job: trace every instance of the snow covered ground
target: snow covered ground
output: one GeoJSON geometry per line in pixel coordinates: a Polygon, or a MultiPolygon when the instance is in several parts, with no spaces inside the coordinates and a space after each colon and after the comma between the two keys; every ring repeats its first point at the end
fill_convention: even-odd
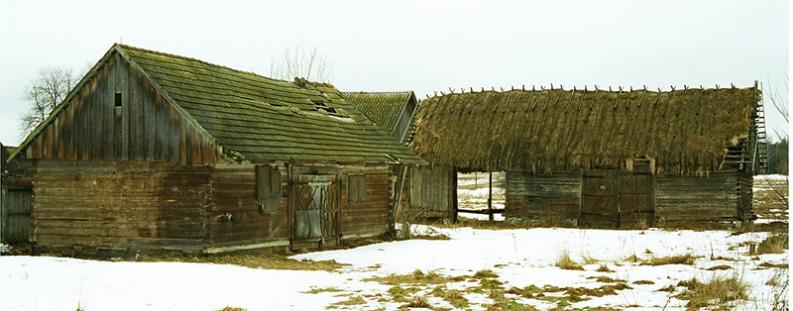
{"type": "MultiPolygon", "coordinates": [[[[782,270],[787,277],[787,269],[757,269],[761,263],[786,264],[788,253],[753,256],[746,255],[748,242],[761,242],[768,233],[751,233],[732,235],[726,231],[665,231],[661,230],[629,231],[561,229],[482,230],[467,228],[442,228],[416,226],[418,232],[447,235],[451,240],[412,240],[373,244],[352,249],[300,254],[292,258],[319,260],[333,259],[350,265],[337,272],[268,270],[216,264],[110,262],[47,257],[0,256],[0,310],[74,310],[79,303],[86,310],[216,310],[228,305],[255,310],[321,310],[352,295],[364,298],[364,304],[350,306],[351,310],[397,309],[402,303],[383,300],[390,286],[363,280],[373,276],[409,273],[417,269],[448,276],[467,275],[486,268],[495,272],[505,288],[550,285],[594,288],[603,284],[587,277],[602,276],[625,280],[630,287],[617,293],[574,303],[572,307],[601,306],[644,308],[655,308],[666,305],[668,309],[680,309],[686,304],[657,289],[693,278],[707,280],[716,275],[738,276],[751,285],[751,300],[743,302],[740,307],[746,310],[766,309],[773,299],[774,288],[765,284],[782,270]],[[692,265],[647,266],[625,261],[630,256],[646,257],[689,254],[699,257],[692,265]],[[584,265],[584,271],[558,269],[554,264],[562,252],[568,252],[573,259],[582,263],[586,257],[599,263],[584,265]],[[312,289],[334,288],[334,292],[304,293],[312,289]],[[728,265],[731,269],[716,271],[706,270],[717,265],[728,265]],[[601,264],[607,265],[614,272],[595,272],[601,264]],[[636,280],[649,280],[654,284],[634,285],[636,280]]],[[[486,295],[471,293],[466,295],[472,310],[481,310],[490,300],[486,295]]],[[[448,303],[429,294],[431,287],[419,292],[434,306],[451,307],[448,303]]],[[[555,306],[544,301],[523,300],[541,309],[555,306]]],[[[465,282],[448,286],[462,288],[465,282]]]]}

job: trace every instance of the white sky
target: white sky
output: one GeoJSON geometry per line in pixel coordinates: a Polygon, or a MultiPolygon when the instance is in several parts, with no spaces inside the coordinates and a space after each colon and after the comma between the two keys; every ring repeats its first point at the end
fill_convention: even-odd
{"type": "MultiPolygon", "coordinates": [[[[18,123],[26,105],[22,98],[25,87],[41,67],[72,67],[77,73],[96,61],[115,42],[182,55],[267,75],[272,55],[280,53],[285,46],[317,46],[333,66],[332,82],[340,89],[373,91],[414,90],[420,98],[435,90],[465,87],[504,87],[525,85],[606,86],[662,87],[689,85],[749,86],[759,79],[765,86],[787,91],[788,53],[788,5],[786,0],[752,1],[638,1],[634,0],[528,1],[324,1],[292,3],[288,1],[220,1],[203,3],[196,1],[32,1],[0,0],[0,142],[11,146],[21,141],[18,123]]],[[[770,127],[785,128],[777,113],[768,108],[770,127]]]]}

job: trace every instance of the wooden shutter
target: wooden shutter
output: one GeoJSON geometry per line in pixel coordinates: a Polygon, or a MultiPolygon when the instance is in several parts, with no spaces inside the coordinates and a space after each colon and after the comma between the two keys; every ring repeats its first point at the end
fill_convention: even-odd
{"type": "Polygon", "coordinates": [[[367,200],[366,186],[365,175],[350,175],[348,179],[348,200],[353,203],[362,202],[367,200]]]}
{"type": "Polygon", "coordinates": [[[281,195],[281,175],[278,170],[268,165],[256,166],[256,192],[262,213],[271,214],[276,212],[280,203],[281,195]]]}

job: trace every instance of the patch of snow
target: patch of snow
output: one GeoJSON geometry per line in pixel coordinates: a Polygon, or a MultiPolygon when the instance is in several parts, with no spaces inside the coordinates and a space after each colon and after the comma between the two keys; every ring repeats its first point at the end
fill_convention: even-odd
{"type": "Polygon", "coordinates": [[[0,254],[4,254],[10,252],[12,247],[6,244],[0,243],[0,254]]]}
{"type": "Polygon", "coordinates": [[[755,180],[786,180],[788,179],[788,175],[776,174],[765,174],[761,175],[757,175],[753,176],[754,181],[755,180]]]}

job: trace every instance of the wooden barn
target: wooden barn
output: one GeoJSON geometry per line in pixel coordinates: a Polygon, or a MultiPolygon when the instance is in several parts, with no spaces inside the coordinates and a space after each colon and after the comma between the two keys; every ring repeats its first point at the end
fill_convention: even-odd
{"type": "Polygon", "coordinates": [[[765,159],[765,133],[760,91],[756,85],[748,88],[681,89],[669,91],[631,90],[567,90],[559,89],[492,91],[447,94],[423,100],[418,113],[412,149],[432,164],[453,167],[452,171],[504,171],[506,175],[506,192],[505,217],[514,222],[564,223],[588,227],[619,227],[677,225],[693,223],[731,223],[753,219],[752,206],[752,175],[763,170],[765,159]]]}
{"type": "MultiPolygon", "coordinates": [[[[401,204],[400,215],[409,221],[423,220],[442,221],[454,221],[456,214],[456,194],[455,187],[456,175],[448,166],[430,165],[421,166],[400,166],[395,169],[395,173],[399,178],[396,185],[402,195],[398,199],[401,204]]],[[[410,91],[402,92],[345,92],[344,95],[361,111],[365,114],[376,124],[404,143],[409,143],[415,130],[415,119],[419,104],[414,93],[410,91]]]]}
{"type": "Polygon", "coordinates": [[[393,228],[394,166],[424,163],[414,153],[376,126],[331,85],[298,79],[291,81],[277,80],[185,57],[116,44],[98,62],[43,124],[26,138],[10,159],[23,158],[33,164],[31,239],[40,252],[106,254],[122,252],[179,251],[189,253],[210,253],[268,247],[312,248],[335,244],[343,240],[384,234],[393,228]]]}

